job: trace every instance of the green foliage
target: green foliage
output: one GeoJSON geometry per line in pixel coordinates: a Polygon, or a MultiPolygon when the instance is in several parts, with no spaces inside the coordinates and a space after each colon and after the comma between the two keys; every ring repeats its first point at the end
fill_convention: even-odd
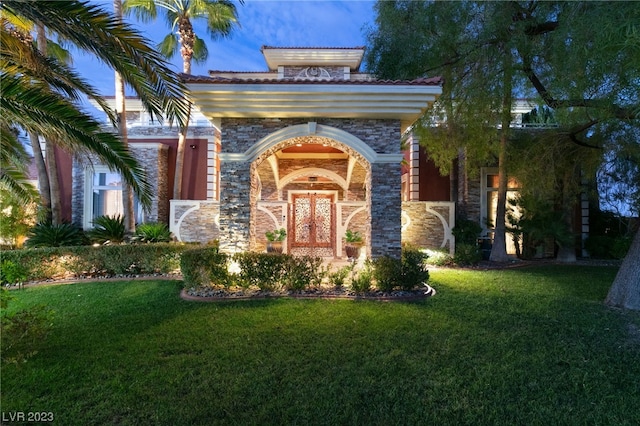
{"type": "Polygon", "coordinates": [[[624,258],[630,247],[636,226],[633,221],[628,218],[621,217],[611,212],[595,210],[590,211],[590,233],[588,238],[585,242],[585,247],[591,257],[606,259],[620,259],[624,258]]]}
{"type": "Polygon", "coordinates": [[[149,243],[170,242],[172,239],[172,235],[168,227],[165,223],[151,222],[143,223],[136,226],[135,234],[132,238],[132,242],[149,243]]]}
{"type": "Polygon", "coordinates": [[[592,235],[594,236],[589,236],[585,242],[585,248],[589,253],[592,258],[605,259],[623,259],[626,255],[632,243],[632,237],[627,236],[592,235]]]}
{"type": "Polygon", "coordinates": [[[186,286],[197,288],[215,285],[222,285],[226,286],[237,285],[246,289],[253,287],[261,290],[270,292],[284,289],[288,291],[300,291],[312,286],[319,285],[327,272],[323,270],[322,259],[317,257],[302,256],[298,257],[284,254],[249,252],[237,253],[230,257],[212,248],[200,248],[186,251],[182,256],[181,267],[186,286]]]}
{"type": "Polygon", "coordinates": [[[86,239],[83,230],[76,225],[65,223],[59,224],[39,223],[29,231],[28,239],[25,243],[25,247],[36,248],[49,247],[78,246],[86,244],[86,239]]]}
{"type": "Polygon", "coordinates": [[[466,266],[475,265],[479,263],[482,257],[477,245],[478,244],[456,244],[456,250],[453,259],[454,264],[461,266],[466,266]]]}
{"type": "Polygon", "coordinates": [[[228,268],[229,256],[218,251],[217,247],[205,247],[201,248],[187,250],[183,252],[180,261],[180,269],[182,273],[185,285],[191,287],[208,287],[214,285],[228,285],[229,279],[228,268]]]}
{"type": "Polygon", "coordinates": [[[426,283],[429,279],[429,273],[427,269],[427,263],[428,255],[421,250],[413,248],[404,248],[402,251],[402,277],[400,285],[400,288],[404,290],[411,290],[426,283]]]}
{"type": "Polygon", "coordinates": [[[7,244],[11,248],[18,248],[21,244],[21,239],[25,237],[35,222],[36,216],[35,206],[32,204],[26,204],[12,191],[8,191],[0,188],[0,234],[3,244],[7,244]]]}
{"type": "Polygon", "coordinates": [[[428,281],[429,275],[426,265],[426,260],[428,256],[420,250],[412,248],[403,248],[401,258],[398,259],[387,256],[381,257],[373,260],[373,277],[376,282],[376,287],[383,292],[389,292],[395,289],[399,288],[403,290],[411,290],[428,281]]]}
{"type": "Polygon", "coordinates": [[[370,291],[372,287],[372,282],[374,278],[373,273],[373,269],[371,261],[367,259],[363,265],[362,269],[358,270],[352,270],[351,284],[351,288],[354,292],[359,293],[365,293],[370,291]]]}
{"type": "Polygon", "coordinates": [[[350,229],[347,229],[345,233],[345,241],[348,243],[362,243],[363,239],[362,234],[358,231],[354,231],[350,229]]]}
{"type": "Polygon", "coordinates": [[[2,260],[0,267],[0,285],[22,283],[27,281],[28,275],[28,271],[22,264],[14,262],[10,260],[2,260]]]}
{"type": "Polygon", "coordinates": [[[105,244],[115,243],[113,244],[122,243],[125,239],[125,230],[124,217],[121,215],[117,215],[113,216],[102,216],[96,217],[93,221],[94,228],[88,231],[87,234],[92,243],[105,244]]]}
{"type": "Polygon", "coordinates": [[[287,233],[284,227],[279,229],[277,229],[270,231],[265,232],[265,236],[269,242],[275,242],[277,241],[280,242],[285,240],[287,233]]]}
{"type": "Polygon", "coordinates": [[[376,282],[376,287],[383,292],[389,292],[402,284],[402,263],[401,259],[393,258],[389,256],[383,256],[373,260],[373,277],[376,282]]]}
{"type": "Polygon", "coordinates": [[[284,270],[284,266],[292,256],[276,253],[266,253],[244,252],[234,254],[234,260],[237,262],[239,270],[238,277],[238,284],[245,288],[255,286],[264,291],[273,291],[279,288],[284,270]]]}
{"type": "Polygon", "coordinates": [[[325,272],[322,268],[322,258],[318,257],[304,256],[287,256],[287,260],[284,264],[283,273],[281,278],[284,289],[292,292],[301,291],[319,284],[324,276],[325,272]]]}
{"type": "MultiPolygon", "coordinates": [[[[2,111],[3,147],[6,128],[19,127],[39,134],[70,152],[92,152],[105,164],[118,171],[136,194],[143,205],[150,207],[152,195],[151,186],[146,180],[144,171],[117,135],[103,129],[103,125],[80,108],[74,100],[84,96],[94,99],[115,123],[114,113],[95,89],[79,78],[74,70],[58,60],[35,52],[35,43],[24,43],[20,31],[14,31],[10,23],[3,31],[2,96],[2,111]],[[32,84],[36,81],[48,83],[32,84]]],[[[187,120],[188,106],[183,96],[185,87],[151,43],[128,24],[118,22],[113,14],[95,6],[78,1],[66,1],[61,3],[41,2],[30,4],[22,2],[2,2],[2,16],[10,22],[38,22],[43,24],[49,32],[72,44],[118,71],[128,85],[139,98],[151,116],[161,121],[165,118],[181,125],[187,120]]]]}
{"type": "Polygon", "coordinates": [[[186,246],[175,244],[159,243],[150,245],[125,245],[93,247],[89,246],[26,249],[6,251],[2,253],[3,261],[9,261],[23,268],[27,277],[24,281],[35,281],[59,278],[71,275],[78,277],[105,276],[140,274],[164,274],[173,273],[179,270],[180,254],[185,250],[186,246]]]}
{"type": "MultiPolygon", "coordinates": [[[[553,220],[544,232],[552,235],[562,248],[569,248],[574,239],[557,224],[566,228],[585,178],[591,177],[591,186],[599,176],[598,189],[606,182],[616,207],[623,203],[638,212],[640,150],[637,143],[640,130],[640,85],[638,27],[640,10],[634,2],[624,2],[613,8],[606,2],[583,2],[578,6],[570,2],[437,2],[376,2],[376,24],[367,30],[368,47],[365,59],[367,69],[381,78],[408,79],[436,76],[443,77],[443,93],[415,127],[420,143],[442,172],[448,172],[460,154],[464,154],[464,170],[474,177],[479,168],[494,164],[498,156],[500,169],[519,179],[523,190],[540,191],[540,197],[551,200],[552,210],[561,210],[561,221],[553,220]],[[543,128],[518,131],[509,126],[513,101],[522,96],[528,99],[540,99],[542,108],[525,117],[525,121],[543,123],[543,128]],[[524,138],[523,147],[514,147],[524,138]]],[[[502,241],[502,220],[498,217],[497,238],[502,241]]]]}
{"type": "Polygon", "coordinates": [[[556,245],[565,247],[573,244],[573,235],[567,227],[563,218],[563,212],[554,210],[552,203],[548,200],[543,199],[530,195],[521,195],[515,199],[514,203],[518,208],[521,213],[519,217],[509,214],[508,219],[512,231],[522,235],[522,257],[527,258],[532,257],[536,250],[536,247],[543,245],[546,240],[552,240],[556,245]]]}
{"type": "Polygon", "coordinates": [[[453,263],[453,259],[449,252],[439,249],[437,250],[427,250],[427,254],[428,256],[425,262],[427,265],[442,266],[451,266],[453,263]]]}
{"type": "Polygon", "coordinates": [[[452,230],[452,233],[456,239],[456,245],[461,244],[465,244],[469,245],[476,244],[479,236],[482,231],[482,228],[478,222],[467,219],[461,218],[456,220],[455,226],[452,230]]]}
{"type": "Polygon", "coordinates": [[[339,268],[335,271],[328,272],[328,281],[338,289],[343,287],[347,278],[354,267],[353,263],[349,264],[351,265],[346,265],[339,268]]]}
{"type": "Polygon", "coordinates": [[[2,309],[2,313],[0,317],[0,335],[2,339],[2,349],[0,352],[0,359],[2,363],[7,363],[22,364],[39,352],[38,349],[49,333],[52,325],[52,311],[43,305],[38,305],[34,306],[14,312],[6,311],[10,300],[14,299],[6,289],[0,289],[0,306],[2,309]]]}

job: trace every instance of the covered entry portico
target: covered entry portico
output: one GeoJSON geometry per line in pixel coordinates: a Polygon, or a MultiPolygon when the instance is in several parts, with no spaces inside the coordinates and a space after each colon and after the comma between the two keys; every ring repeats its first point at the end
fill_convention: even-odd
{"type": "Polygon", "coordinates": [[[411,81],[379,81],[357,71],[365,49],[266,48],[262,50],[270,67],[268,73],[242,73],[212,72],[210,77],[184,76],[196,105],[212,122],[219,123],[220,137],[219,150],[212,159],[219,175],[219,239],[221,251],[231,252],[259,249],[264,242],[264,231],[282,227],[288,229],[287,250],[291,253],[342,256],[342,238],[347,228],[360,230],[365,237],[367,255],[375,257],[386,255],[399,256],[401,247],[401,134],[441,93],[440,79],[427,79],[411,81]]]}

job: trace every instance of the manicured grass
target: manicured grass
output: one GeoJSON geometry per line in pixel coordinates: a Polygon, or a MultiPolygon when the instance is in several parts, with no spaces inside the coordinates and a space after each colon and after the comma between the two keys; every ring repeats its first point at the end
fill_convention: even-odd
{"type": "Polygon", "coordinates": [[[498,271],[434,270],[429,283],[439,292],[431,299],[412,303],[335,300],[302,300],[282,299],[206,304],[179,300],[179,281],[104,282],[33,288],[17,292],[13,307],[45,303],[55,310],[54,329],[35,357],[21,366],[2,366],[2,412],[53,411],[56,424],[190,425],[235,424],[337,424],[382,425],[399,424],[472,425],[495,424],[575,424],[640,425],[640,337],[633,331],[640,329],[640,315],[606,308],[602,303],[616,270],[610,267],[542,266],[498,271]]]}

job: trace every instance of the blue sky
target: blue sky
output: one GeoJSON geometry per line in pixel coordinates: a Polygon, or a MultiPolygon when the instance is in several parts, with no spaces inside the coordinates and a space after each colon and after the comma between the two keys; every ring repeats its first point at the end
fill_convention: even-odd
{"type": "MultiPolygon", "coordinates": [[[[364,27],[374,24],[374,1],[356,0],[330,1],[318,0],[300,0],[276,1],[268,0],[246,0],[243,6],[236,2],[241,27],[236,29],[230,38],[212,42],[202,24],[194,21],[197,34],[208,42],[209,58],[205,64],[193,64],[192,75],[208,75],[208,70],[243,71],[262,71],[268,69],[260,51],[262,45],[285,47],[352,47],[365,45],[364,27]]],[[[104,95],[114,95],[114,82],[113,71],[93,58],[79,55],[74,59],[74,66],[104,95]]],[[[129,21],[141,30],[143,34],[156,43],[169,33],[169,29],[161,18],[150,24],[137,23],[132,16],[129,21]]],[[[109,12],[113,10],[113,0],[94,0],[109,12]]],[[[182,66],[180,57],[175,57],[171,61],[177,71],[181,71],[182,66]]]]}

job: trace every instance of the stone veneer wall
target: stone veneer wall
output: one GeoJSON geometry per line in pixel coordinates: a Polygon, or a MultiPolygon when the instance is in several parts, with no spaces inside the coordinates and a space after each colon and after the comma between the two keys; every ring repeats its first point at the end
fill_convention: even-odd
{"type": "MultiPolygon", "coordinates": [[[[243,161],[227,161],[221,161],[221,179],[220,244],[224,251],[243,251],[249,249],[250,241],[255,241],[256,235],[255,223],[251,224],[251,216],[256,214],[258,179],[250,173],[258,167],[243,161]]],[[[371,256],[389,255],[399,257],[401,248],[400,164],[390,163],[371,164],[371,175],[367,177],[371,193],[367,194],[372,229],[366,229],[365,238],[370,242],[371,256]]],[[[291,126],[309,123],[307,118],[289,119],[257,119],[222,118],[222,143],[221,154],[241,154],[247,151],[261,139],[276,131],[291,126]]],[[[386,154],[400,154],[400,124],[398,120],[352,119],[318,119],[313,120],[319,124],[340,129],[360,139],[376,152],[386,154]]]]}
{"type": "MultiPolygon", "coordinates": [[[[147,179],[150,185],[153,196],[152,203],[150,210],[145,212],[145,222],[168,222],[168,183],[167,179],[168,161],[168,146],[158,143],[130,143],[129,147],[133,154],[147,174],[147,179]]],[[[95,156],[84,161],[76,156],[73,163],[72,208],[72,222],[82,227],[84,218],[85,192],[85,169],[93,164],[101,164],[95,156]]]]}
{"type": "Polygon", "coordinates": [[[178,219],[182,218],[179,229],[180,241],[187,242],[210,243],[219,238],[219,228],[216,219],[220,213],[220,205],[218,201],[191,200],[175,206],[175,218],[178,219]]]}
{"type": "Polygon", "coordinates": [[[370,256],[377,257],[388,255],[399,259],[401,252],[401,170],[399,164],[389,163],[382,164],[372,164],[371,171],[370,197],[367,198],[370,202],[371,232],[370,256]]]}
{"type": "Polygon", "coordinates": [[[455,226],[455,223],[450,223],[450,216],[455,217],[455,213],[450,210],[455,208],[454,202],[433,202],[410,201],[402,203],[402,242],[416,247],[434,249],[446,249],[451,252],[452,240],[447,237],[447,231],[446,226],[449,230],[455,226]],[[441,221],[440,216],[445,220],[445,224],[441,221]],[[434,211],[441,216],[434,214],[434,211]]]}

